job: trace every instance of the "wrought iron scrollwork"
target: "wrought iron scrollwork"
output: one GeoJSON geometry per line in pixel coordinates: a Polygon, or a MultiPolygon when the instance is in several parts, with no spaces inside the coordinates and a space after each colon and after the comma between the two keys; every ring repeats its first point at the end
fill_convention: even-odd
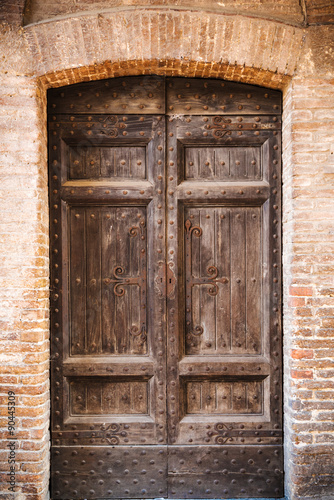
{"type": "Polygon", "coordinates": [[[104,424],[100,426],[100,430],[97,437],[101,438],[102,440],[107,442],[111,445],[115,445],[119,444],[120,441],[119,436],[124,437],[128,436],[126,432],[120,430],[120,426],[114,423],[107,426],[104,425],[104,424]]]}
{"type": "Polygon", "coordinates": [[[141,282],[140,277],[123,277],[125,270],[122,266],[115,266],[113,270],[113,278],[107,278],[104,280],[105,284],[115,283],[113,290],[115,295],[119,297],[125,295],[125,290],[124,286],[134,285],[141,286],[141,282]]]}
{"type": "Polygon", "coordinates": [[[199,226],[192,226],[192,224],[190,220],[186,220],[185,225],[187,236],[191,238],[192,233],[196,234],[195,235],[195,236],[200,237],[202,234],[202,228],[199,226]]]}
{"type": "MultiPolygon", "coordinates": [[[[123,266],[118,265],[113,268],[113,276],[104,280],[105,284],[115,283],[113,290],[115,295],[119,297],[124,296],[125,292],[124,286],[136,285],[140,287],[146,282],[146,268],[144,263],[141,274],[135,277],[122,276],[125,274],[125,270],[123,266]]],[[[129,228],[129,233],[131,237],[136,237],[140,231],[142,236],[144,235],[145,227],[145,223],[142,221],[139,226],[133,226],[129,228]]]]}
{"type": "Polygon", "coordinates": [[[99,120],[100,123],[103,123],[103,127],[100,132],[105,135],[107,135],[112,138],[117,138],[118,134],[119,133],[118,128],[122,128],[121,125],[123,126],[123,123],[119,124],[118,121],[118,117],[113,115],[112,116],[100,117],[99,120]]]}
{"type": "Polygon", "coordinates": [[[146,341],[147,337],[147,335],[145,325],[143,325],[141,329],[136,326],[137,325],[133,325],[130,329],[130,335],[131,335],[139,339],[140,343],[140,345],[144,345],[146,341]]]}
{"type": "Polygon", "coordinates": [[[209,130],[213,130],[213,136],[218,139],[223,137],[227,134],[229,135],[232,133],[227,129],[227,125],[231,123],[231,119],[226,118],[222,116],[214,116],[212,120],[212,124],[207,124],[206,127],[209,130]]]}
{"type": "Polygon", "coordinates": [[[228,442],[232,442],[233,440],[233,436],[232,438],[229,431],[233,431],[233,427],[229,425],[227,425],[223,423],[217,423],[214,427],[214,431],[211,431],[211,435],[216,436],[215,439],[215,443],[222,445],[226,444],[228,442]]]}
{"type": "MultiPolygon", "coordinates": [[[[146,281],[147,277],[146,264],[146,253],[144,248],[139,252],[140,270],[138,276],[127,276],[124,267],[120,265],[116,265],[113,269],[112,276],[104,279],[105,285],[114,284],[113,289],[114,295],[117,297],[121,297],[125,295],[127,286],[137,286],[140,290],[139,295],[141,299],[143,307],[140,308],[140,321],[141,327],[134,325],[130,327],[129,334],[139,339],[139,345],[144,345],[147,339],[146,324],[146,314],[145,310],[146,304],[146,281]]],[[[139,225],[130,227],[128,231],[131,238],[136,238],[140,233],[142,241],[145,238],[145,222],[141,221],[139,225]]]]}
{"type": "Polygon", "coordinates": [[[201,325],[193,326],[192,323],[192,304],[191,299],[192,287],[196,285],[210,285],[207,289],[207,293],[212,296],[216,296],[219,292],[218,283],[227,283],[228,279],[225,277],[218,277],[219,271],[217,267],[213,265],[209,266],[206,271],[207,276],[194,277],[192,273],[192,236],[201,237],[203,232],[201,227],[196,225],[193,226],[190,220],[185,221],[186,237],[186,308],[187,312],[186,316],[187,328],[187,337],[188,341],[192,341],[193,336],[197,337],[203,334],[203,329],[201,325]]]}
{"type": "Polygon", "coordinates": [[[134,226],[130,227],[129,232],[130,236],[135,237],[139,234],[139,231],[142,237],[144,234],[145,226],[145,222],[143,221],[141,221],[139,227],[138,226],[134,226]]]}

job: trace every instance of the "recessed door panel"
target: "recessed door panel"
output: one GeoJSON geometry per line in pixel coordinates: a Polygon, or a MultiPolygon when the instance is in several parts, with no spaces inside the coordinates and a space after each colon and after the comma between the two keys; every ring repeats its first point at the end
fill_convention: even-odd
{"type": "Polygon", "coordinates": [[[261,151],[261,147],[249,147],[245,148],[241,146],[231,147],[204,147],[192,146],[188,145],[185,149],[185,179],[190,180],[210,180],[233,181],[259,180],[262,176],[261,151]]]}
{"type": "Polygon", "coordinates": [[[185,255],[186,331],[186,354],[217,355],[230,355],[239,356],[243,354],[255,355],[261,353],[262,345],[262,319],[261,310],[263,282],[262,284],[262,272],[261,220],[262,214],[261,207],[231,207],[221,206],[193,207],[185,207],[184,217],[185,223],[184,239],[185,255]]]}
{"type": "Polygon", "coordinates": [[[69,160],[70,164],[69,173],[69,179],[83,179],[87,180],[98,179],[126,178],[133,179],[146,179],[146,148],[143,146],[114,146],[104,147],[92,146],[82,147],[80,144],[69,146],[69,160]]]}
{"type": "Polygon", "coordinates": [[[147,266],[147,208],[140,206],[99,206],[93,205],[88,207],[74,206],[70,207],[69,222],[70,255],[69,262],[70,294],[70,319],[71,355],[113,354],[118,355],[134,355],[147,354],[147,266]]]}

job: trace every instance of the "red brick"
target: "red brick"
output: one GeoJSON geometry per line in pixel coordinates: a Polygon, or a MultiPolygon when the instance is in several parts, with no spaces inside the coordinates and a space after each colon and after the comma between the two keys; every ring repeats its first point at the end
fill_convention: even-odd
{"type": "Polygon", "coordinates": [[[312,287],[293,286],[291,286],[289,292],[291,296],[311,296],[313,295],[313,291],[312,287]]]}
{"type": "Polygon", "coordinates": [[[289,297],[288,304],[291,307],[297,307],[304,306],[305,304],[305,298],[301,297],[289,297]]]}
{"type": "Polygon", "coordinates": [[[297,370],[293,369],[289,372],[291,373],[291,377],[295,379],[312,379],[313,377],[313,371],[311,370],[297,370]]]}
{"type": "Polygon", "coordinates": [[[314,351],[313,350],[299,349],[294,349],[292,350],[291,351],[291,357],[294,359],[312,359],[314,355],[314,351]]]}

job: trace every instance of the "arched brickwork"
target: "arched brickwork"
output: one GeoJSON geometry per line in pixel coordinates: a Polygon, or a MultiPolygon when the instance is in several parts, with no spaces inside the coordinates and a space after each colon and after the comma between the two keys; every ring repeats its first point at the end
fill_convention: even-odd
{"type": "Polygon", "coordinates": [[[27,27],[25,34],[26,41],[34,62],[34,74],[44,75],[47,82],[60,85],[74,83],[83,79],[146,72],[174,75],[182,74],[188,76],[218,77],[276,88],[284,85],[295,70],[303,38],[303,29],[265,20],[235,16],[227,16],[193,11],[140,10],[134,15],[133,11],[113,12],[101,15],[81,17],[27,27]]]}
{"type": "MultiPolygon", "coordinates": [[[[9,236],[3,249],[6,266],[3,295],[6,300],[3,304],[4,343],[1,349],[0,381],[5,389],[16,388],[18,396],[17,436],[19,440],[17,483],[18,499],[43,500],[48,497],[48,421],[49,417],[48,386],[48,221],[46,123],[46,89],[84,81],[130,75],[152,74],[226,79],[284,90],[284,217],[285,309],[286,381],[285,388],[286,410],[286,435],[287,493],[290,499],[320,497],[326,490],[330,475],[325,470],[320,487],[308,477],[315,471],[310,467],[320,453],[328,458],[327,433],[311,425],[312,410],[302,410],[307,391],[317,390],[317,386],[307,386],[317,375],[312,344],[308,342],[309,330],[314,337],[316,330],[315,321],[316,295],[324,307],[333,303],[326,279],[310,280],[310,270],[296,264],[297,246],[303,244],[303,227],[296,225],[295,216],[303,217],[302,205],[316,208],[317,204],[304,186],[306,173],[310,182],[316,182],[324,195],[328,194],[321,168],[317,170],[318,178],[310,177],[310,161],[325,162],[326,149],[318,121],[322,118],[329,127],[334,117],[334,106],[326,73],[322,78],[310,72],[295,76],[305,34],[303,29],[276,22],[239,16],[231,16],[186,10],[138,9],[63,19],[29,26],[22,30],[4,28],[0,43],[6,50],[6,58],[0,62],[2,118],[16,139],[13,143],[10,135],[2,134],[2,145],[8,153],[3,160],[2,200],[9,236]],[[321,112],[305,110],[304,96],[312,102],[316,85],[321,86],[326,104],[318,103],[321,112]],[[305,425],[296,421],[301,407],[305,425]],[[324,437],[322,441],[307,430],[324,437]]],[[[1,454],[0,465],[4,480],[2,487],[7,495],[7,451],[1,454]]],[[[322,324],[323,337],[333,325],[326,315],[322,324]]],[[[305,53],[303,59],[304,68],[313,66],[305,53]]],[[[312,243],[313,252],[322,252],[320,244],[312,243]]],[[[316,243],[318,227],[312,226],[311,232],[316,243]]]]}

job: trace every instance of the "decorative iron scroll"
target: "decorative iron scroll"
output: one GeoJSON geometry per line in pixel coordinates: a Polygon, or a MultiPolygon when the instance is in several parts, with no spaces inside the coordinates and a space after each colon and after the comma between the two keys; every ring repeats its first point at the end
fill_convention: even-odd
{"type": "Polygon", "coordinates": [[[228,130],[224,130],[227,128],[227,124],[231,124],[231,119],[226,118],[222,116],[214,116],[212,120],[213,124],[207,124],[205,128],[209,130],[213,130],[213,136],[218,139],[223,137],[226,133],[230,135],[232,133],[228,130]]]}
{"type": "Polygon", "coordinates": [[[197,337],[203,334],[203,329],[200,325],[194,326],[192,324],[192,300],[191,302],[192,287],[195,286],[208,285],[207,293],[212,296],[216,296],[219,292],[218,283],[227,283],[228,279],[225,277],[218,277],[219,272],[217,266],[209,266],[206,271],[207,276],[198,277],[194,277],[192,273],[192,237],[193,233],[198,238],[202,236],[202,228],[199,226],[193,226],[190,220],[185,221],[186,237],[185,247],[186,253],[186,314],[187,336],[187,341],[193,341],[193,336],[197,337]]]}
{"type": "Polygon", "coordinates": [[[117,128],[124,128],[127,126],[122,122],[120,125],[118,122],[118,117],[116,116],[107,116],[105,117],[100,117],[99,120],[100,123],[103,123],[101,133],[109,136],[110,137],[115,138],[117,137],[119,132],[117,128]]]}
{"type": "Polygon", "coordinates": [[[131,335],[138,338],[140,340],[139,344],[142,345],[144,345],[146,341],[147,337],[146,329],[144,324],[140,330],[136,325],[133,325],[130,329],[130,335],[131,335]]]}
{"type": "MultiPolygon", "coordinates": [[[[140,340],[140,345],[143,345],[146,341],[147,337],[146,328],[146,282],[147,275],[146,264],[145,249],[140,250],[140,274],[134,277],[128,276],[124,276],[125,270],[123,266],[118,265],[113,268],[112,278],[104,278],[104,283],[107,285],[114,283],[113,291],[116,297],[121,297],[125,295],[126,291],[125,287],[130,286],[138,286],[140,290],[140,296],[142,303],[145,308],[141,307],[140,309],[141,321],[141,327],[134,325],[131,326],[129,333],[140,340]]],[[[143,241],[145,238],[145,222],[141,221],[139,226],[133,226],[129,228],[129,233],[130,237],[135,237],[140,234],[143,241]]]]}
{"type": "Polygon", "coordinates": [[[215,439],[215,443],[222,445],[227,443],[228,441],[230,442],[234,441],[229,432],[233,430],[233,426],[227,425],[223,423],[217,423],[214,427],[214,431],[209,431],[208,435],[212,436],[216,436],[215,439]]]}
{"type": "Polygon", "coordinates": [[[118,424],[112,423],[114,424],[111,424],[106,427],[104,424],[100,426],[100,432],[96,433],[94,437],[99,438],[103,441],[107,442],[111,445],[115,445],[119,444],[119,436],[126,437],[127,433],[124,431],[120,431],[120,427],[118,424]]]}
{"type": "MultiPolygon", "coordinates": [[[[141,287],[146,284],[146,267],[145,258],[141,257],[142,264],[141,267],[141,275],[134,277],[122,276],[125,272],[124,268],[118,265],[114,267],[113,272],[113,277],[104,279],[105,284],[115,283],[113,291],[116,296],[120,297],[124,295],[125,291],[124,286],[135,285],[141,287]]],[[[136,237],[140,231],[143,238],[145,230],[145,224],[143,221],[140,223],[140,227],[136,226],[132,226],[129,230],[130,237],[136,237]]],[[[142,257],[143,253],[140,254],[142,257]]]]}
{"type": "Polygon", "coordinates": [[[135,285],[140,286],[139,277],[125,277],[121,276],[126,272],[122,266],[115,266],[113,270],[113,278],[107,278],[104,280],[105,284],[115,283],[113,290],[115,295],[119,297],[125,295],[125,290],[122,286],[135,285]]]}
{"type": "Polygon", "coordinates": [[[269,441],[276,443],[281,442],[282,438],[282,430],[262,429],[258,431],[259,427],[254,428],[244,429],[244,423],[234,427],[231,425],[220,422],[215,424],[214,429],[207,432],[208,437],[214,437],[216,444],[224,445],[228,442],[244,442],[247,438],[248,442],[251,440],[258,442],[262,440],[262,442],[269,441]]]}

